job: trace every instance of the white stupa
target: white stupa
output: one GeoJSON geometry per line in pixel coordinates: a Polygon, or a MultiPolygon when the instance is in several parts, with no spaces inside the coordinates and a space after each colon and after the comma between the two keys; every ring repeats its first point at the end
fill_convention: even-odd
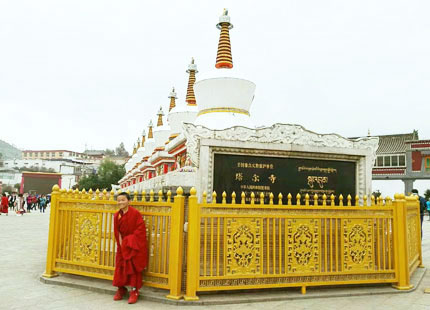
{"type": "Polygon", "coordinates": [[[127,172],[133,169],[135,165],[137,162],[137,152],[136,154],[137,148],[135,143],[133,147],[133,152],[131,157],[125,166],[127,172]]]}
{"type": "Polygon", "coordinates": [[[250,118],[250,107],[252,103],[256,86],[254,82],[241,78],[233,68],[229,31],[233,26],[230,22],[230,18],[226,9],[223,14],[220,18],[217,28],[221,30],[216,63],[213,71],[200,75],[199,80],[195,82],[194,87],[195,96],[198,103],[198,113],[194,124],[204,126],[211,129],[224,129],[236,126],[241,126],[255,128],[250,118]]]}
{"type": "Polygon", "coordinates": [[[142,137],[141,141],[140,146],[137,150],[136,155],[137,153],[137,162],[141,162],[144,156],[145,144],[146,132],[144,129],[142,133],[142,137]]]}
{"type": "Polygon", "coordinates": [[[168,141],[171,131],[171,129],[169,125],[163,123],[163,119],[164,113],[161,106],[158,112],[157,113],[158,118],[157,123],[157,125],[153,131],[154,138],[155,142],[155,148],[164,147],[166,141],[168,141]]]}
{"type": "Polygon", "coordinates": [[[155,141],[153,134],[153,124],[151,119],[148,126],[148,134],[147,138],[145,142],[145,146],[144,150],[143,157],[151,156],[156,144],[155,141]]]}
{"type": "Polygon", "coordinates": [[[182,123],[192,123],[195,121],[198,111],[196,100],[193,87],[195,82],[197,70],[197,66],[194,61],[193,57],[188,67],[187,73],[189,74],[187,93],[185,103],[180,104],[176,105],[175,101],[176,95],[174,88],[173,89],[169,96],[171,100],[169,112],[168,117],[168,122],[171,128],[171,132],[170,139],[174,138],[182,132],[182,123]]]}

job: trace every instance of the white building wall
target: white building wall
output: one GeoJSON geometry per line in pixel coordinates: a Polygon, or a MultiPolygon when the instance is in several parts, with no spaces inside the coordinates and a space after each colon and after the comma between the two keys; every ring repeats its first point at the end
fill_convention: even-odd
{"type": "Polygon", "coordinates": [[[21,180],[22,174],[18,172],[0,172],[0,180],[3,184],[3,186],[7,185],[11,185],[12,186],[18,183],[21,183],[21,180]]]}
{"type": "MultiPolygon", "coordinates": [[[[62,188],[69,189],[77,184],[77,176],[81,176],[81,172],[86,172],[90,171],[97,170],[99,165],[92,163],[91,165],[59,160],[28,159],[16,159],[14,160],[8,160],[4,161],[4,169],[12,169],[16,168],[25,170],[25,168],[35,167],[40,168],[52,169],[56,172],[62,174],[62,188]],[[81,168],[81,171],[77,172],[75,168],[81,168]]],[[[13,185],[17,183],[21,183],[21,178],[22,174],[19,172],[13,173],[15,172],[1,173],[0,171],[0,180],[6,185],[13,185]]]]}
{"type": "Polygon", "coordinates": [[[30,159],[22,159],[20,160],[16,159],[14,160],[8,160],[4,161],[4,168],[10,168],[8,169],[19,168],[26,168],[34,167],[50,169],[54,169],[58,173],[71,174],[75,174],[75,167],[80,167],[85,166],[87,169],[89,166],[93,169],[97,169],[99,165],[92,163],[90,165],[86,164],[84,165],[79,163],[57,160],[30,159]]]}
{"type": "Polygon", "coordinates": [[[37,159],[16,159],[12,160],[8,160],[4,161],[4,168],[11,168],[9,169],[17,168],[34,167],[50,169],[51,168],[55,170],[55,172],[60,172],[60,166],[62,163],[66,163],[67,162],[60,161],[56,161],[37,159]]]}
{"type": "Polygon", "coordinates": [[[61,177],[61,188],[67,189],[71,189],[73,186],[77,184],[76,180],[76,176],[74,175],[64,175],[64,173],[61,177]]]}

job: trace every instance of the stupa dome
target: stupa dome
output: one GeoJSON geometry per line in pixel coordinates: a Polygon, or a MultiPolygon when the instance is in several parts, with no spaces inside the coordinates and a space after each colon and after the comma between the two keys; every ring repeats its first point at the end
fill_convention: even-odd
{"type": "Polygon", "coordinates": [[[188,67],[187,73],[189,74],[187,90],[186,98],[185,102],[187,103],[177,105],[175,104],[176,94],[174,88],[168,97],[171,98],[171,108],[168,115],[168,122],[171,128],[171,134],[170,138],[176,136],[182,132],[182,123],[193,123],[196,117],[198,112],[198,108],[194,92],[195,75],[198,73],[197,66],[195,62],[193,57],[188,67]]]}
{"type": "Polygon", "coordinates": [[[182,130],[182,123],[192,123],[195,121],[198,111],[198,107],[195,105],[191,106],[184,104],[179,104],[170,111],[168,115],[168,122],[170,126],[172,134],[179,134],[182,130]]]}
{"type": "Polygon", "coordinates": [[[204,126],[213,129],[223,129],[236,126],[254,127],[250,118],[250,107],[253,101],[256,85],[251,81],[240,77],[240,75],[233,67],[229,31],[233,26],[230,22],[230,18],[227,11],[225,10],[219,21],[218,27],[221,31],[218,48],[217,59],[214,70],[201,75],[194,85],[194,91],[196,99],[198,103],[198,113],[194,124],[204,126]]]}

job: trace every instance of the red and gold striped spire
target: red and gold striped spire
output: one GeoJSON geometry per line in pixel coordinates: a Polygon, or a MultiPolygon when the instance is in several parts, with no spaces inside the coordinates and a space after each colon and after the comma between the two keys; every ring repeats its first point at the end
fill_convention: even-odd
{"type": "Polygon", "coordinates": [[[148,139],[152,139],[153,137],[153,124],[151,119],[150,122],[148,126],[149,127],[148,132],[148,139]]]}
{"type": "Polygon", "coordinates": [[[221,30],[218,48],[216,61],[215,68],[225,68],[229,69],[234,67],[233,66],[231,48],[229,33],[229,30],[233,28],[233,26],[230,22],[230,18],[228,15],[228,10],[224,9],[223,15],[219,17],[219,22],[216,27],[221,30]]]}
{"type": "Polygon", "coordinates": [[[158,112],[157,113],[158,116],[157,127],[163,126],[163,122],[162,118],[164,115],[161,105],[160,108],[158,112]]]}
{"type": "Polygon", "coordinates": [[[170,98],[170,100],[169,113],[176,105],[175,100],[177,99],[176,92],[175,93],[175,89],[173,86],[171,93],[170,93],[168,98],[170,98]]]}
{"type": "Polygon", "coordinates": [[[185,72],[189,73],[189,78],[187,91],[186,100],[188,106],[194,106],[196,105],[196,101],[193,87],[196,79],[195,74],[198,73],[196,64],[194,63],[194,59],[193,57],[191,63],[189,66],[187,71],[185,72]]]}

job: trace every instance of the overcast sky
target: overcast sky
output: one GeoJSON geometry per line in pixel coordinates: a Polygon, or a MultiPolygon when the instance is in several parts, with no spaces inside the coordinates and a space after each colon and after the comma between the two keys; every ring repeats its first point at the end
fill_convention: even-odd
{"type": "Polygon", "coordinates": [[[234,27],[230,33],[234,66],[245,77],[255,82],[257,87],[251,113],[256,125],[270,125],[277,122],[300,124],[310,130],[322,133],[336,133],[346,136],[365,136],[369,128],[372,135],[404,133],[417,129],[421,138],[430,138],[430,17],[430,0],[399,0],[323,1],[319,0],[247,1],[86,1],[0,0],[0,138],[22,149],[68,149],[81,152],[86,147],[96,149],[115,148],[122,140],[130,152],[133,144],[161,105],[167,110],[169,102],[168,95],[172,86],[176,87],[180,101],[184,101],[187,82],[186,70],[191,57],[195,57],[199,72],[213,70],[220,31],[215,26],[224,7],[228,8],[234,27]]]}

